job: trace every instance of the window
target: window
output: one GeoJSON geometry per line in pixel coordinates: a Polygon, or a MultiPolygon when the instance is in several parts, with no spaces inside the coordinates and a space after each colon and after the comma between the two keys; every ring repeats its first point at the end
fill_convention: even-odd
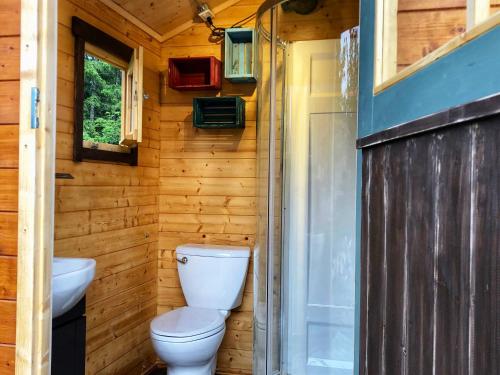
{"type": "Polygon", "coordinates": [[[433,0],[429,1],[415,0],[376,0],[375,72],[375,93],[379,92],[407,77],[429,64],[494,27],[500,23],[500,0],[450,0],[433,0]]]}
{"type": "Polygon", "coordinates": [[[137,165],[137,145],[142,141],[142,102],[143,94],[142,85],[143,55],[142,47],[133,49],[74,16],[72,28],[75,39],[75,120],[74,143],[74,161],[81,161],[87,159],[126,163],[133,165],[137,165]]]}

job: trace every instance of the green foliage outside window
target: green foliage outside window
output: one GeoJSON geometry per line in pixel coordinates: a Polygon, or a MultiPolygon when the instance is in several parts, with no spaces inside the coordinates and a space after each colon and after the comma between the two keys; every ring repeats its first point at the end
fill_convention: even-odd
{"type": "Polygon", "coordinates": [[[85,54],[84,63],[84,103],[83,140],[101,143],[114,144],[119,144],[121,131],[122,75],[122,71],[118,68],[106,62],[88,54],[85,54]]]}

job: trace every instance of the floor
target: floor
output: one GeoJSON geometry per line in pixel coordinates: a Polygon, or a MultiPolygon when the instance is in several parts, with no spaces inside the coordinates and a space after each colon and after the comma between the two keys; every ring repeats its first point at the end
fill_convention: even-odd
{"type": "MultiPolygon", "coordinates": [[[[151,371],[146,374],[148,375],[166,375],[166,368],[164,367],[157,367],[151,370],[151,371]]],[[[217,374],[215,375],[223,375],[221,374],[215,373],[217,374]]]]}
{"type": "Polygon", "coordinates": [[[166,368],[162,367],[158,367],[152,370],[146,375],[166,375],[166,368]]]}

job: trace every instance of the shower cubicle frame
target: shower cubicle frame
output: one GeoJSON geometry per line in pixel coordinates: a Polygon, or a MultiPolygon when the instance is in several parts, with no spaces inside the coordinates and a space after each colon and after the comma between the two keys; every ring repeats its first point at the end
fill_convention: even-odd
{"type": "MultiPolygon", "coordinates": [[[[279,337],[274,336],[275,328],[273,318],[276,313],[280,314],[280,322],[282,318],[282,311],[276,311],[273,298],[275,287],[275,270],[271,263],[275,261],[277,253],[282,251],[282,247],[276,248],[275,233],[276,217],[274,197],[278,189],[283,189],[276,184],[275,174],[279,167],[284,181],[286,172],[282,160],[277,166],[276,141],[276,128],[278,124],[276,100],[277,84],[276,73],[278,48],[287,48],[287,43],[279,39],[277,31],[278,23],[278,6],[291,0],[265,0],[256,13],[256,26],[267,12],[270,12],[270,33],[263,33],[263,30],[257,30],[256,37],[256,44],[262,37],[270,43],[271,52],[270,56],[269,111],[269,135],[268,173],[270,177],[268,181],[267,202],[267,236],[265,244],[265,254],[260,255],[266,256],[266,319],[265,324],[266,330],[265,347],[265,374],[257,375],[280,375],[282,371],[282,349],[275,353],[273,351],[276,347],[280,348],[282,344],[276,345],[276,340],[281,340],[283,336],[283,327],[280,327],[279,337]],[[273,365],[276,361],[275,355],[278,355],[279,370],[273,369],[273,365]]],[[[356,230],[355,297],[357,301],[355,305],[354,347],[354,373],[358,373],[359,365],[359,311],[360,259],[359,236],[359,221],[360,207],[358,199],[360,195],[359,172],[360,156],[358,151],[357,161],[358,179],[356,186],[356,230]]],[[[281,153],[284,155],[286,126],[281,126],[281,153]]],[[[254,365],[256,356],[260,355],[261,351],[254,347],[254,365]]],[[[283,79],[283,94],[286,98],[285,86],[286,72],[283,79]]],[[[279,276],[281,285],[283,285],[282,272],[279,276]]],[[[286,101],[283,97],[283,111],[286,106],[286,101]]],[[[280,119],[285,125],[286,121],[283,115],[280,119]]],[[[281,293],[281,306],[283,303],[283,293],[281,293]]],[[[257,334],[254,330],[254,344],[257,334]]],[[[254,375],[259,370],[254,367],[254,375]]],[[[287,61],[285,57],[283,64],[287,61]]],[[[283,225],[280,230],[283,232],[283,225]]]]}
{"type": "MultiPolygon", "coordinates": [[[[281,250],[275,248],[275,235],[274,230],[270,229],[275,227],[275,212],[274,197],[276,190],[275,179],[270,177],[268,181],[267,232],[265,255],[266,259],[266,334],[265,367],[266,375],[273,375],[273,353],[272,351],[276,337],[273,337],[274,327],[273,319],[275,312],[275,308],[273,299],[274,285],[273,281],[275,276],[274,269],[269,262],[274,260],[276,252],[281,250]]],[[[266,0],[259,8],[256,15],[257,25],[266,12],[270,11],[271,25],[270,35],[265,35],[259,31],[257,38],[264,37],[270,42],[271,53],[270,60],[270,64],[269,131],[269,145],[274,145],[276,141],[276,90],[276,78],[277,48],[280,43],[277,36],[277,32],[278,13],[275,7],[290,0],[266,0]]],[[[268,158],[268,172],[269,176],[275,176],[276,170],[276,157],[275,148],[270,146],[268,158]]],[[[260,351],[254,350],[254,355],[260,351]]]]}

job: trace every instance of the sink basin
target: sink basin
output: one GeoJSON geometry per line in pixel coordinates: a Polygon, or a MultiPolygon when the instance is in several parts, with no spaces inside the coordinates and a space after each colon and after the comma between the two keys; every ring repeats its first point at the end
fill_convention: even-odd
{"type": "Polygon", "coordinates": [[[95,275],[96,262],[92,259],[80,258],[68,258],[54,257],[53,261],[52,276],[52,314],[53,318],[57,318],[65,313],[75,306],[83,297],[87,289],[95,275]]]}

